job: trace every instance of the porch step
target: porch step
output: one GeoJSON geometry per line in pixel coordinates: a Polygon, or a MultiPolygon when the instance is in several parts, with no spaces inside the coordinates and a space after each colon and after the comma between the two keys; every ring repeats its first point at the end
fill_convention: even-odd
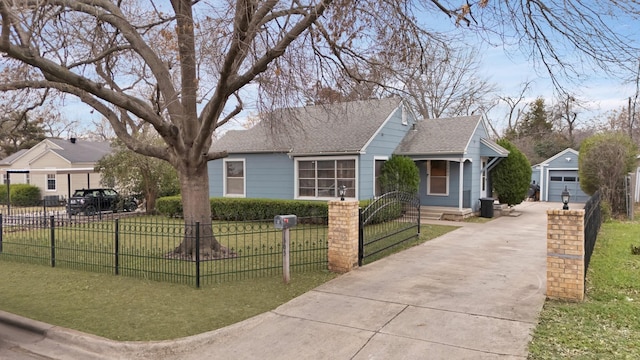
{"type": "MultiPolygon", "coordinates": [[[[443,215],[444,213],[443,212],[435,211],[425,211],[423,208],[420,212],[420,215],[421,219],[426,220],[442,220],[443,215]]],[[[407,209],[405,215],[411,217],[417,217],[418,214],[417,209],[409,209],[408,211],[407,209]]]]}
{"type": "Polygon", "coordinates": [[[442,212],[422,211],[421,212],[421,219],[428,220],[441,220],[443,215],[443,213],[442,212]]]}

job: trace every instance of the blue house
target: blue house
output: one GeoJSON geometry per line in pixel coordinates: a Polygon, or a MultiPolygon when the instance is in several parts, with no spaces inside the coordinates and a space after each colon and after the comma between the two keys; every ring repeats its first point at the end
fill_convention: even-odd
{"type": "Polygon", "coordinates": [[[570,201],[582,203],[586,202],[590,197],[581,190],[579,182],[578,167],[578,160],[579,152],[573,149],[567,148],[550,158],[536,165],[532,166],[532,181],[535,181],[540,187],[540,200],[545,201],[560,202],[562,192],[566,187],[571,196],[570,201]]]}
{"type": "Polygon", "coordinates": [[[398,98],[309,106],[275,111],[251,129],[229,131],[212,145],[211,152],[227,151],[228,157],[209,162],[210,196],[318,200],[336,199],[339,186],[347,186],[346,197],[360,200],[382,195],[377,181],[383,164],[394,154],[407,156],[415,160],[421,175],[420,191],[421,205],[445,209],[440,213],[450,212],[467,215],[479,210],[479,199],[490,195],[489,171],[501,159],[508,155],[508,151],[488,139],[487,129],[480,115],[454,118],[418,120],[407,104],[398,98]]]}

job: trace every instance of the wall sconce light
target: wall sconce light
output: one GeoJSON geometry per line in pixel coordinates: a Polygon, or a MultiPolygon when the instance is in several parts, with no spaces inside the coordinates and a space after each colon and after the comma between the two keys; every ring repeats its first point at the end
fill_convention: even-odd
{"type": "Polygon", "coordinates": [[[565,158],[567,162],[569,162],[573,159],[571,157],[567,157],[565,158]]]}

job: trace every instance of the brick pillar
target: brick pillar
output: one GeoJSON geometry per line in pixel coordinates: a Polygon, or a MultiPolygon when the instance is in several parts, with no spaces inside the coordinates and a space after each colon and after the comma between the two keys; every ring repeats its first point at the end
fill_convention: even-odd
{"type": "Polygon", "coordinates": [[[328,202],[328,266],[330,271],[342,273],[348,272],[357,267],[358,263],[359,201],[348,201],[332,200],[328,202]]]}
{"type": "Polygon", "coordinates": [[[546,292],[548,298],[573,301],[584,301],[585,285],[584,271],[585,267],[584,252],[584,210],[567,210],[547,210],[548,223],[547,230],[547,288],[546,292]]]}

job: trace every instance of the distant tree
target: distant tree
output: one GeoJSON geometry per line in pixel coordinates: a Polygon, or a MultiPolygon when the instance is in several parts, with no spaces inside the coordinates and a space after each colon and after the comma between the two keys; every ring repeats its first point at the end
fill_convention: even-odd
{"type": "Polygon", "coordinates": [[[21,112],[15,112],[4,115],[0,122],[0,147],[2,153],[0,157],[4,157],[12,154],[22,149],[28,149],[45,139],[45,132],[42,126],[42,118],[31,119],[26,111],[21,112]]]}
{"type": "Polygon", "coordinates": [[[529,137],[536,141],[544,139],[552,132],[553,125],[549,118],[549,115],[545,106],[544,99],[542,98],[537,98],[534,102],[530,104],[529,109],[524,115],[518,126],[517,131],[518,137],[529,137]]]}
{"type": "Polygon", "coordinates": [[[532,169],[529,162],[522,152],[510,142],[505,139],[500,139],[497,143],[501,146],[509,151],[509,156],[498,163],[491,173],[494,191],[498,194],[498,198],[500,202],[511,206],[521,203],[526,197],[530,185],[532,169]]]}
{"type": "Polygon", "coordinates": [[[599,189],[603,197],[610,205],[613,213],[622,213],[626,212],[625,199],[625,178],[628,172],[634,170],[638,148],[626,134],[619,132],[607,132],[594,135],[584,140],[581,146],[579,156],[579,176],[581,189],[590,196],[599,189]]]}
{"type": "Polygon", "coordinates": [[[397,190],[412,193],[417,193],[420,179],[419,175],[419,171],[413,160],[408,157],[403,156],[393,155],[389,160],[384,163],[381,170],[381,175],[379,179],[382,189],[384,193],[397,190]]]}
{"type": "Polygon", "coordinates": [[[500,96],[498,99],[498,103],[504,103],[507,107],[507,112],[505,116],[506,127],[504,131],[504,137],[510,140],[517,138],[517,129],[522,113],[522,109],[526,106],[525,97],[532,85],[532,81],[527,81],[523,83],[522,82],[520,91],[517,97],[507,96],[500,96]]]}
{"type": "Polygon", "coordinates": [[[158,197],[175,195],[180,193],[180,186],[177,172],[170,164],[159,159],[138,154],[128,149],[121,142],[117,141],[113,145],[116,149],[114,153],[106,156],[97,163],[96,168],[102,175],[102,181],[105,186],[115,187],[122,191],[131,195],[136,194],[143,194],[147,213],[155,211],[155,202],[158,197]]]}
{"type": "Polygon", "coordinates": [[[528,111],[521,113],[516,127],[507,132],[505,137],[509,140],[526,156],[530,163],[539,163],[572,145],[564,135],[554,130],[554,126],[551,115],[546,106],[543,98],[537,98],[534,102],[530,103],[528,111]]]}
{"type": "Polygon", "coordinates": [[[393,61],[398,67],[402,67],[403,71],[394,71],[396,82],[404,84],[403,91],[411,104],[423,118],[436,118],[448,116],[467,116],[476,113],[482,113],[489,105],[490,94],[496,90],[496,86],[489,81],[480,70],[480,59],[477,52],[473,49],[454,48],[450,45],[432,41],[430,49],[418,59],[415,58],[416,64],[407,66],[403,61],[393,61]]]}
{"type": "Polygon", "coordinates": [[[568,147],[572,147],[576,146],[575,132],[577,128],[579,117],[578,118],[579,113],[578,112],[580,108],[584,108],[584,102],[580,100],[575,96],[570,94],[561,94],[556,97],[556,103],[552,106],[551,113],[551,117],[555,128],[565,136],[568,147]]]}

